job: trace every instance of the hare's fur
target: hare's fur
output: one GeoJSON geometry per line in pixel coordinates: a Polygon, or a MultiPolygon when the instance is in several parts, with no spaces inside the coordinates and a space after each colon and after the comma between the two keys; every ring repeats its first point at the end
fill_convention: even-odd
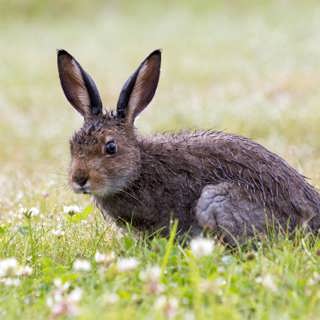
{"type": "Polygon", "coordinates": [[[257,233],[266,233],[270,224],[278,229],[291,231],[298,226],[303,226],[312,231],[318,231],[320,224],[320,196],[316,189],[307,182],[305,178],[278,156],[257,143],[243,137],[222,132],[209,131],[188,133],[154,135],[150,137],[141,137],[136,134],[133,123],[135,118],[150,102],[155,92],[159,80],[161,56],[160,51],[155,51],[148,56],[125,84],[121,92],[116,112],[103,112],[102,103],[97,89],[93,81],[76,60],[65,51],[61,50],[58,54],[58,66],[61,83],[66,96],[75,109],[81,113],[85,120],[84,125],[71,140],[71,152],[70,183],[75,192],[92,194],[97,205],[105,216],[110,215],[120,222],[128,222],[140,230],[152,232],[160,230],[167,235],[171,219],[178,219],[179,231],[198,235],[205,228],[221,236],[228,242],[245,239],[257,233]]]}
{"type": "Polygon", "coordinates": [[[234,238],[239,238],[246,234],[251,235],[255,232],[266,232],[267,223],[273,221],[284,229],[292,229],[297,225],[307,225],[313,230],[320,228],[320,198],[318,193],[301,175],[278,156],[257,143],[242,137],[221,132],[206,131],[207,132],[158,135],[150,138],[138,138],[138,144],[141,151],[141,168],[135,180],[122,191],[106,197],[95,197],[97,204],[104,214],[111,215],[118,220],[130,222],[138,229],[153,231],[163,228],[167,232],[171,218],[179,219],[180,230],[198,232],[203,226],[220,233],[231,232],[234,238]],[[216,219],[215,224],[209,224],[216,219]]]}

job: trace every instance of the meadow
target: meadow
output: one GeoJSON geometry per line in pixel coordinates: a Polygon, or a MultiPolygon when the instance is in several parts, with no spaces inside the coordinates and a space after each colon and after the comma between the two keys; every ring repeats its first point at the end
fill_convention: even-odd
{"type": "Polygon", "coordinates": [[[7,319],[220,319],[318,319],[320,315],[320,239],[300,234],[291,239],[286,236],[275,237],[229,250],[215,240],[193,243],[196,249],[174,242],[174,224],[170,239],[158,237],[150,239],[130,228],[119,229],[110,221],[104,221],[88,196],[74,195],[66,183],[69,160],[69,138],[82,122],[63,96],[58,79],[56,63],[56,49],[64,48],[74,55],[94,78],[99,88],[106,108],[114,108],[122,84],[145,56],[154,49],[163,48],[162,73],[157,93],[151,105],[135,123],[139,131],[147,136],[155,132],[197,128],[223,130],[252,138],[279,154],[308,178],[313,185],[320,186],[320,7],[317,1],[195,1],[157,2],[137,1],[59,1],[55,2],[14,0],[0,3],[0,215],[0,319],[7,319]]]}

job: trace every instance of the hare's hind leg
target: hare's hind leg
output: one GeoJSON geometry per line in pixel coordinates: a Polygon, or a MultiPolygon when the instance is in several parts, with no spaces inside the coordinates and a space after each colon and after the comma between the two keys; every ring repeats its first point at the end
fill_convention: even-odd
{"type": "Polygon", "coordinates": [[[265,209],[263,205],[250,199],[249,194],[240,187],[232,183],[225,182],[215,185],[208,185],[204,187],[196,206],[196,217],[200,226],[222,236],[223,240],[231,244],[238,242],[242,242],[249,237],[259,233],[264,233],[266,230],[266,218],[265,209]]]}

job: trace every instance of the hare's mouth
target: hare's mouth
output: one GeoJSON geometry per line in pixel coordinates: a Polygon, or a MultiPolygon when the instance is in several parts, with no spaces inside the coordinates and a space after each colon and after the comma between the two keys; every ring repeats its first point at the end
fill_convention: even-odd
{"type": "Polygon", "coordinates": [[[72,183],[72,188],[75,193],[80,194],[86,194],[98,196],[105,196],[113,193],[113,191],[110,187],[97,189],[94,189],[89,185],[80,186],[77,184],[72,183]]]}
{"type": "Polygon", "coordinates": [[[85,185],[86,186],[80,186],[76,184],[73,183],[72,186],[72,188],[75,193],[85,194],[89,194],[93,193],[91,192],[91,188],[90,187],[85,185]]]}

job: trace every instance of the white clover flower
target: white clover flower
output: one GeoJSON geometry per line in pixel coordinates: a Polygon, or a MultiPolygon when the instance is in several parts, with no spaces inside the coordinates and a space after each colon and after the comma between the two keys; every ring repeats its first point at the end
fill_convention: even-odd
{"type": "Polygon", "coordinates": [[[59,229],[54,229],[53,231],[52,229],[52,234],[57,237],[59,238],[63,236],[65,233],[63,230],[59,229]]]}
{"type": "Polygon", "coordinates": [[[19,211],[20,215],[22,215],[26,217],[27,218],[36,217],[34,216],[39,216],[40,212],[39,208],[35,207],[28,208],[22,207],[20,207],[19,211]]]}
{"type": "Polygon", "coordinates": [[[69,293],[68,297],[68,301],[71,302],[76,303],[80,301],[82,297],[83,292],[81,288],[75,288],[74,290],[69,293]]]}
{"type": "Polygon", "coordinates": [[[105,259],[106,259],[106,255],[101,253],[98,251],[95,253],[95,261],[98,263],[104,263],[105,259]]]}
{"type": "Polygon", "coordinates": [[[47,299],[47,304],[51,311],[53,317],[56,318],[64,316],[69,316],[71,317],[79,315],[79,309],[78,305],[82,297],[82,289],[76,288],[68,294],[68,293],[60,288],[64,288],[61,281],[57,279],[56,283],[58,287],[52,291],[50,295],[47,299]]]}
{"type": "Polygon", "coordinates": [[[19,279],[16,279],[16,277],[23,276],[30,276],[32,273],[33,269],[29,266],[20,266],[17,261],[16,258],[8,258],[6,259],[0,260],[0,278],[2,278],[2,283],[9,286],[10,285],[15,286],[19,285],[20,281],[19,279]]]}
{"type": "Polygon", "coordinates": [[[18,270],[18,263],[16,259],[17,258],[5,258],[7,259],[0,260],[0,277],[6,277],[14,275],[16,275],[16,274],[18,270]]]}
{"type": "Polygon", "coordinates": [[[190,245],[193,255],[197,258],[201,258],[201,257],[210,255],[213,251],[214,247],[214,241],[210,239],[202,238],[194,238],[196,239],[192,239],[190,245]]]}
{"type": "Polygon", "coordinates": [[[91,269],[91,265],[89,261],[88,260],[80,259],[76,259],[73,264],[73,270],[76,271],[90,271],[91,269]]]}
{"type": "Polygon", "coordinates": [[[256,278],[256,283],[258,283],[262,285],[266,288],[272,291],[272,292],[276,292],[277,291],[277,287],[274,280],[273,276],[269,274],[267,274],[256,278]]]}
{"type": "Polygon", "coordinates": [[[140,279],[143,281],[159,281],[160,279],[161,274],[161,270],[159,266],[155,265],[155,266],[148,267],[148,268],[140,272],[140,279]]]}
{"type": "Polygon", "coordinates": [[[126,272],[134,270],[139,264],[139,262],[136,258],[130,257],[132,258],[120,258],[117,263],[117,268],[119,272],[126,272]]]}
{"type": "Polygon", "coordinates": [[[108,265],[111,263],[115,260],[116,256],[114,252],[111,252],[107,254],[100,253],[98,250],[95,255],[95,260],[97,264],[101,264],[108,265]]]}
{"type": "Polygon", "coordinates": [[[31,217],[36,216],[38,216],[40,214],[40,210],[36,207],[33,207],[29,209],[29,213],[31,217]]]}
{"type": "Polygon", "coordinates": [[[147,293],[154,294],[158,294],[164,291],[164,286],[160,283],[161,271],[160,267],[158,266],[152,266],[140,272],[140,279],[145,282],[145,288],[147,292],[147,293]]]}
{"type": "Polygon", "coordinates": [[[4,278],[0,280],[0,283],[4,284],[6,286],[11,286],[18,287],[20,284],[20,279],[16,278],[4,278]]]}
{"type": "Polygon", "coordinates": [[[72,216],[81,212],[82,211],[80,207],[76,205],[68,205],[70,206],[65,206],[63,207],[63,211],[64,213],[69,215],[72,216]]]}
{"type": "Polygon", "coordinates": [[[165,296],[161,296],[156,300],[154,305],[156,309],[161,310],[168,319],[174,318],[176,315],[178,310],[179,304],[178,300],[175,298],[169,298],[165,296]]]}

